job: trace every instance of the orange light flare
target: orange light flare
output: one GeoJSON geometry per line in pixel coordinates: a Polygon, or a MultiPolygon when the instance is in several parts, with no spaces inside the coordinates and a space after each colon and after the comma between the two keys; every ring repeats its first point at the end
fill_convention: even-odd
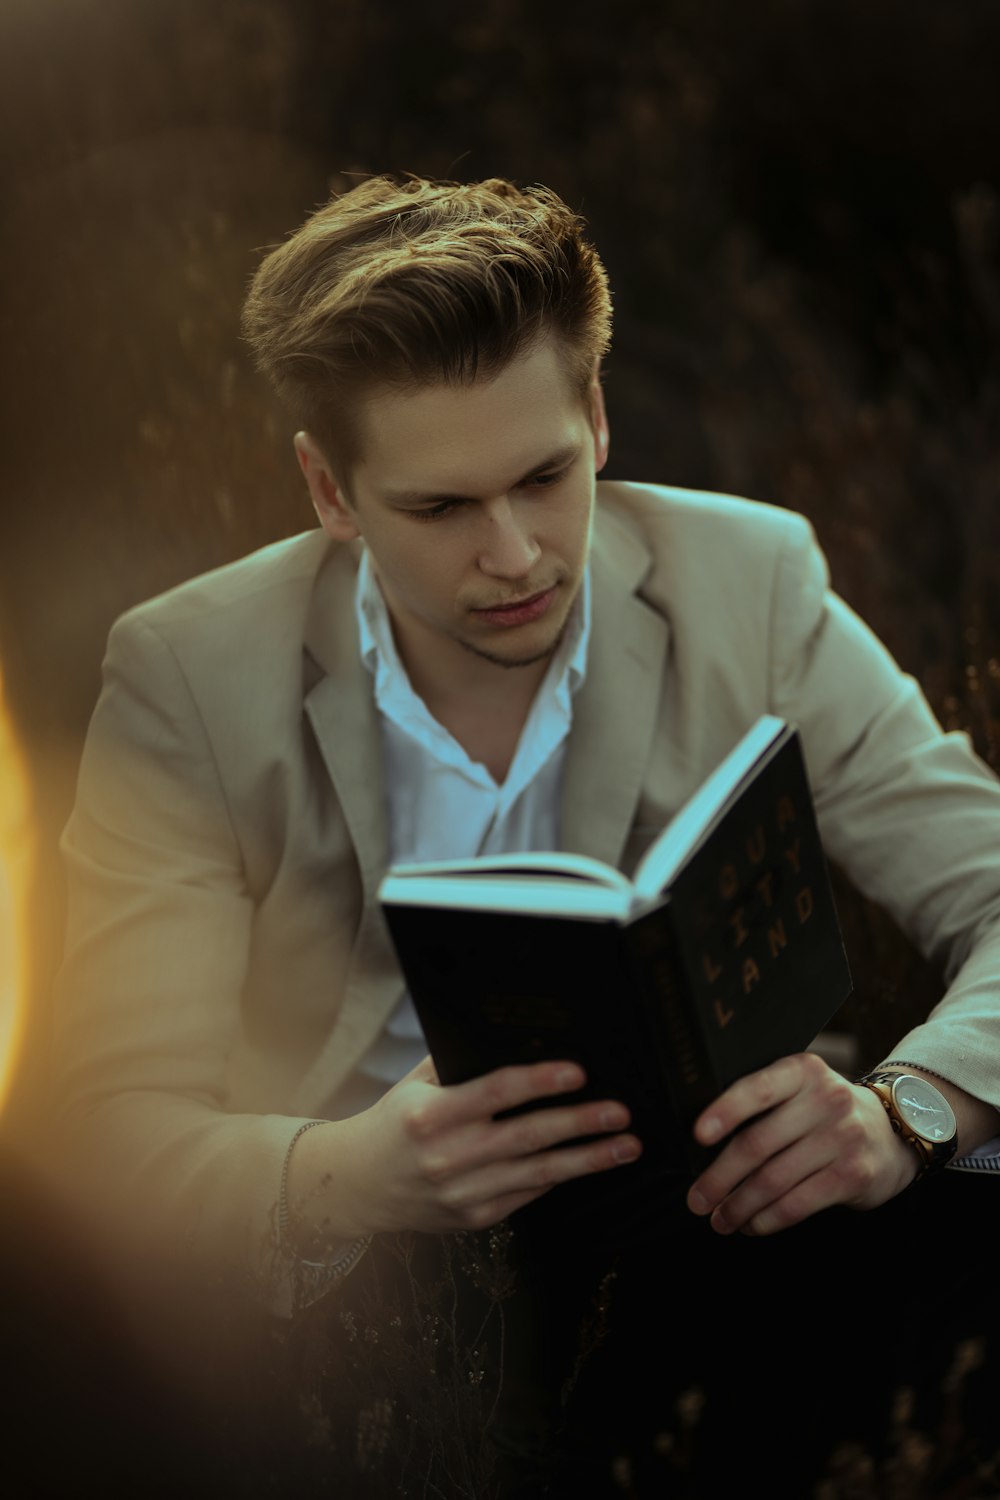
{"type": "Polygon", "coordinates": [[[25,1030],[28,984],[28,900],[35,849],[27,774],[4,698],[2,666],[0,662],[0,1115],[9,1090],[25,1030]]]}

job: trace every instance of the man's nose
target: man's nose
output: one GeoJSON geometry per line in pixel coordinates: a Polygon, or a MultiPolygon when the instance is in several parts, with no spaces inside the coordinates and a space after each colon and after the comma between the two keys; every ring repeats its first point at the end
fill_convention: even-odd
{"type": "Polygon", "coordinates": [[[516,579],[528,576],[541,553],[541,548],[535,540],[525,517],[504,497],[483,508],[483,534],[478,561],[481,570],[490,577],[516,579]]]}

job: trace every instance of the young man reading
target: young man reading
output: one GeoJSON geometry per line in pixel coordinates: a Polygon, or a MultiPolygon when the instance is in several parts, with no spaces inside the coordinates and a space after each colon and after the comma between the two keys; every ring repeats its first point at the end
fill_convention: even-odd
{"type": "MultiPolygon", "coordinates": [[[[246,336],[296,421],[295,451],[322,529],[272,547],[135,610],[114,628],[67,842],[72,898],[62,1009],[63,1088],[75,1171],[123,1244],[177,1245],[218,1265],[254,1261],[278,1212],[288,1279],[340,1296],[379,1235],[488,1228],[513,1214],[530,1237],[568,1180],[607,1174],[607,1203],[642,1148],[619,1101],[575,1102],[582,1071],[561,1058],[442,1088],[434,1075],[374,897],[389,862],[563,846],[627,867],[762,711],[799,724],[827,852],[946,967],[949,989],[931,1017],[901,1040],[886,1068],[925,1078],[955,1113],[934,1164],[981,1149],[998,1131],[997,994],[1000,971],[1000,788],[960,735],[943,735],[918,690],[835,595],[807,523],[787,512],[712,495],[597,480],[610,441],[598,370],[611,336],[607,277],[578,220],[552,193],[496,181],[466,186],[377,178],[332,201],[262,263],[246,302],[246,336]],[[565,1102],[498,1119],[507,1109],[557,1096],[565,1102]]],[[[709,1238],[778,1236],[834,1206],[876,1210],[923,1174],[924,1158],[883,1087],[848,1083],[808,1053],[741,1080],[700,1117],[697,1139],[723,1148],[695,1183],[668,1183],[637,1238],[663,1246],[681,1220],[709,1238]]],[[[581,1226],[585,1251],[615,1243],[614,1227],[581,1226]]]]}

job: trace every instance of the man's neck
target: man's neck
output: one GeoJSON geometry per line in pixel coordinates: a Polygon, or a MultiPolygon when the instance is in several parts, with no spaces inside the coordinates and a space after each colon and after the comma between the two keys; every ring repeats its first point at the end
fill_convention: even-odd
{"type": "Polygon", "coordinates": [[[422,698],[429,712],[447,730],[473,760],[483,763],[499,785],[505,780],[535,696],[549,666],[551,657],[520,667],[505,668],[465,653],[471,660],[454,664],[456,670],[447,675],[423,670],[419,661],[403,658],[414,691],[422,698]]]}

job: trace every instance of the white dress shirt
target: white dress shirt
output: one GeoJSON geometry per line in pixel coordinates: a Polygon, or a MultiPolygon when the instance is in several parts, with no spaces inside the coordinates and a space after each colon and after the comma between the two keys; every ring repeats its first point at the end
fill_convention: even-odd
{"type": "MultiPolygon", "coordinates": [[[[559,846],[559,809],[563,769],[572,717],[572,697],[584,679],[590,628],[590,581],[588,569],[563,636],[534,699],[505,780],[499,785],[484,765],[474,760],[433,716],[413,689],[395,644],[388,612],[366,550],[359,566],[356,599],[361,658],[372,673],[383,742],[390,863],[429,861],[510,852],[556,850],[559,846]]],[[[410,997],[404,995],[379,1039],[364,1059],[356,1085],[372,1084],[372,1100],[419,1062],[428,1050],[410,997]]]]}

